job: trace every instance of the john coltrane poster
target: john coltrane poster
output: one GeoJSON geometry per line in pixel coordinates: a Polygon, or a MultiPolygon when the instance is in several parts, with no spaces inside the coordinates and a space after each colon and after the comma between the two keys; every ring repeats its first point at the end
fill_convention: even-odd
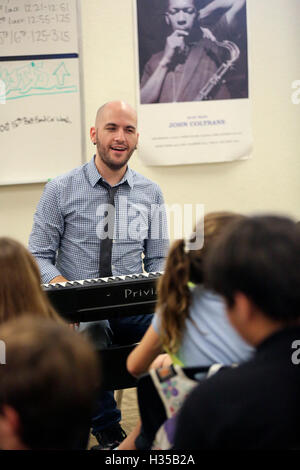
{"type": "Polygon", "coordinates": [[[227,161],[247,158],[251,152],[252,142],[249,90],[248,81],[249,73],[247,25],[247,5],[245,0],[134,0],[134,7],[136,26],[136,51],[139,128],[141,136],[139,146],[139,155],[146,165],[178,165],[227,161]]]}

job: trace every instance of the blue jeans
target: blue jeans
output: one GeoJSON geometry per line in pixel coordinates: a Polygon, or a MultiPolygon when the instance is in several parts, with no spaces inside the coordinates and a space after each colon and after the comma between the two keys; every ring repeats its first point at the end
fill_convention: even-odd
{"type": "MultiPolygon", "coordinates": [[[[79,330],[85,333],[90,338],[97,349],[103,349],[114,344],[131,344],[139,341],[142,337],[151,323],[153,315],[138,315],[129,317],[125,317],[113,319],[108,322],[107,320],[80,324],[79,330]]],[[[100,391],[96,399],[95,408],[92,419],[92,430],[93,434],[103,430],[120,421],[121,417],[121,413],[116,404],[113,391],[100,391]]]]}

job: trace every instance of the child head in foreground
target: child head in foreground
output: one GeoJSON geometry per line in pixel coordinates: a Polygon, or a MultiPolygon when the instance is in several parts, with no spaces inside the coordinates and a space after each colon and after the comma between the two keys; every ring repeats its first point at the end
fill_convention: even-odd
{"type": "Polygon", "coordinates": [[[0,364],[0,449],[20,450],[25,449],[39,450],[44,449],[85,449],[88,441],[91,415],[95,391],[98,385],[98,366],[95,354],[86,340],[66,326],[52,320],[28,315],[23,316],[9,321],[0,326],[0,338],[2,347],[2,357],[5,351],[5,364],[0,364]]]}

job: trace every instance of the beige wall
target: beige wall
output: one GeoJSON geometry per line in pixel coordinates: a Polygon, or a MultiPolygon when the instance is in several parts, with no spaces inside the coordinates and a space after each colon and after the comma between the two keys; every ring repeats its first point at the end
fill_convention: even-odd
{"type": "MultiPolygon", "coordinates": [[[[172,167],[146,167],[141,164],[137,155],[133,156],[131,167],[161,184],[167,203],[204,203],[207,211],[225,209],[245,212],[262,211],[281,211],[300,220],[300,161],[299,157],[300,139],[300,105],[293,105],[291,100],[293,80],[300,79],[300,0],[248,0],[251,67],[250,72],[250,89],[253,106],[252,116],[254,147],[252,158],[246,161],[222,164],[212,164],[172,167]]],[[[135,105],[135,70],[133,44],[133,12],[131,0],[81,0],[85,115],[87,136],[98,105],[109,100],[121,98],[135,105]]],[[[30,232],[34,210],[43,188],[41,184],[0,187],[0,235],[9,235],[26,243],[30,232]]],[[[87,138],[86,153],[89,159],[94,149],[87,138]]],[[[9,149],[0,148],[2,152],[9,153],[9,149]]],[[[4,112],[4,105],[0,111],[4,112]]]]}

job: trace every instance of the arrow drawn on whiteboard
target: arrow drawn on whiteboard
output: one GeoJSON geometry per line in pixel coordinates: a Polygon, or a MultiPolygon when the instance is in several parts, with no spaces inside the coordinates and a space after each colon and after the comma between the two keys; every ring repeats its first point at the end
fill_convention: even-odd
{"type": "Polygon", "coordinates": [[[71,75],[68,71],[66,67],[64,62],[62,62],[56,69],[53,73],[53,75],[55,75],[59,86],[64,86],[65,77],[71,75]]]}
{"type": "Polygon", "coordinates": [[[62,93],[73,93],[78,91],[78,87],[75,83],[74,78],[67,68],[64,62],[60,62],[57,66],[57,61],[48,61],[50,62],[36,61],[38,62],[31,61],[20,67],[11,66],[11,64],[7,64],[6,66],[0,65],[0,80],[4,81],[6,92],[6,100],[10,100],[35,95],[44,95],[62,93]]]}

